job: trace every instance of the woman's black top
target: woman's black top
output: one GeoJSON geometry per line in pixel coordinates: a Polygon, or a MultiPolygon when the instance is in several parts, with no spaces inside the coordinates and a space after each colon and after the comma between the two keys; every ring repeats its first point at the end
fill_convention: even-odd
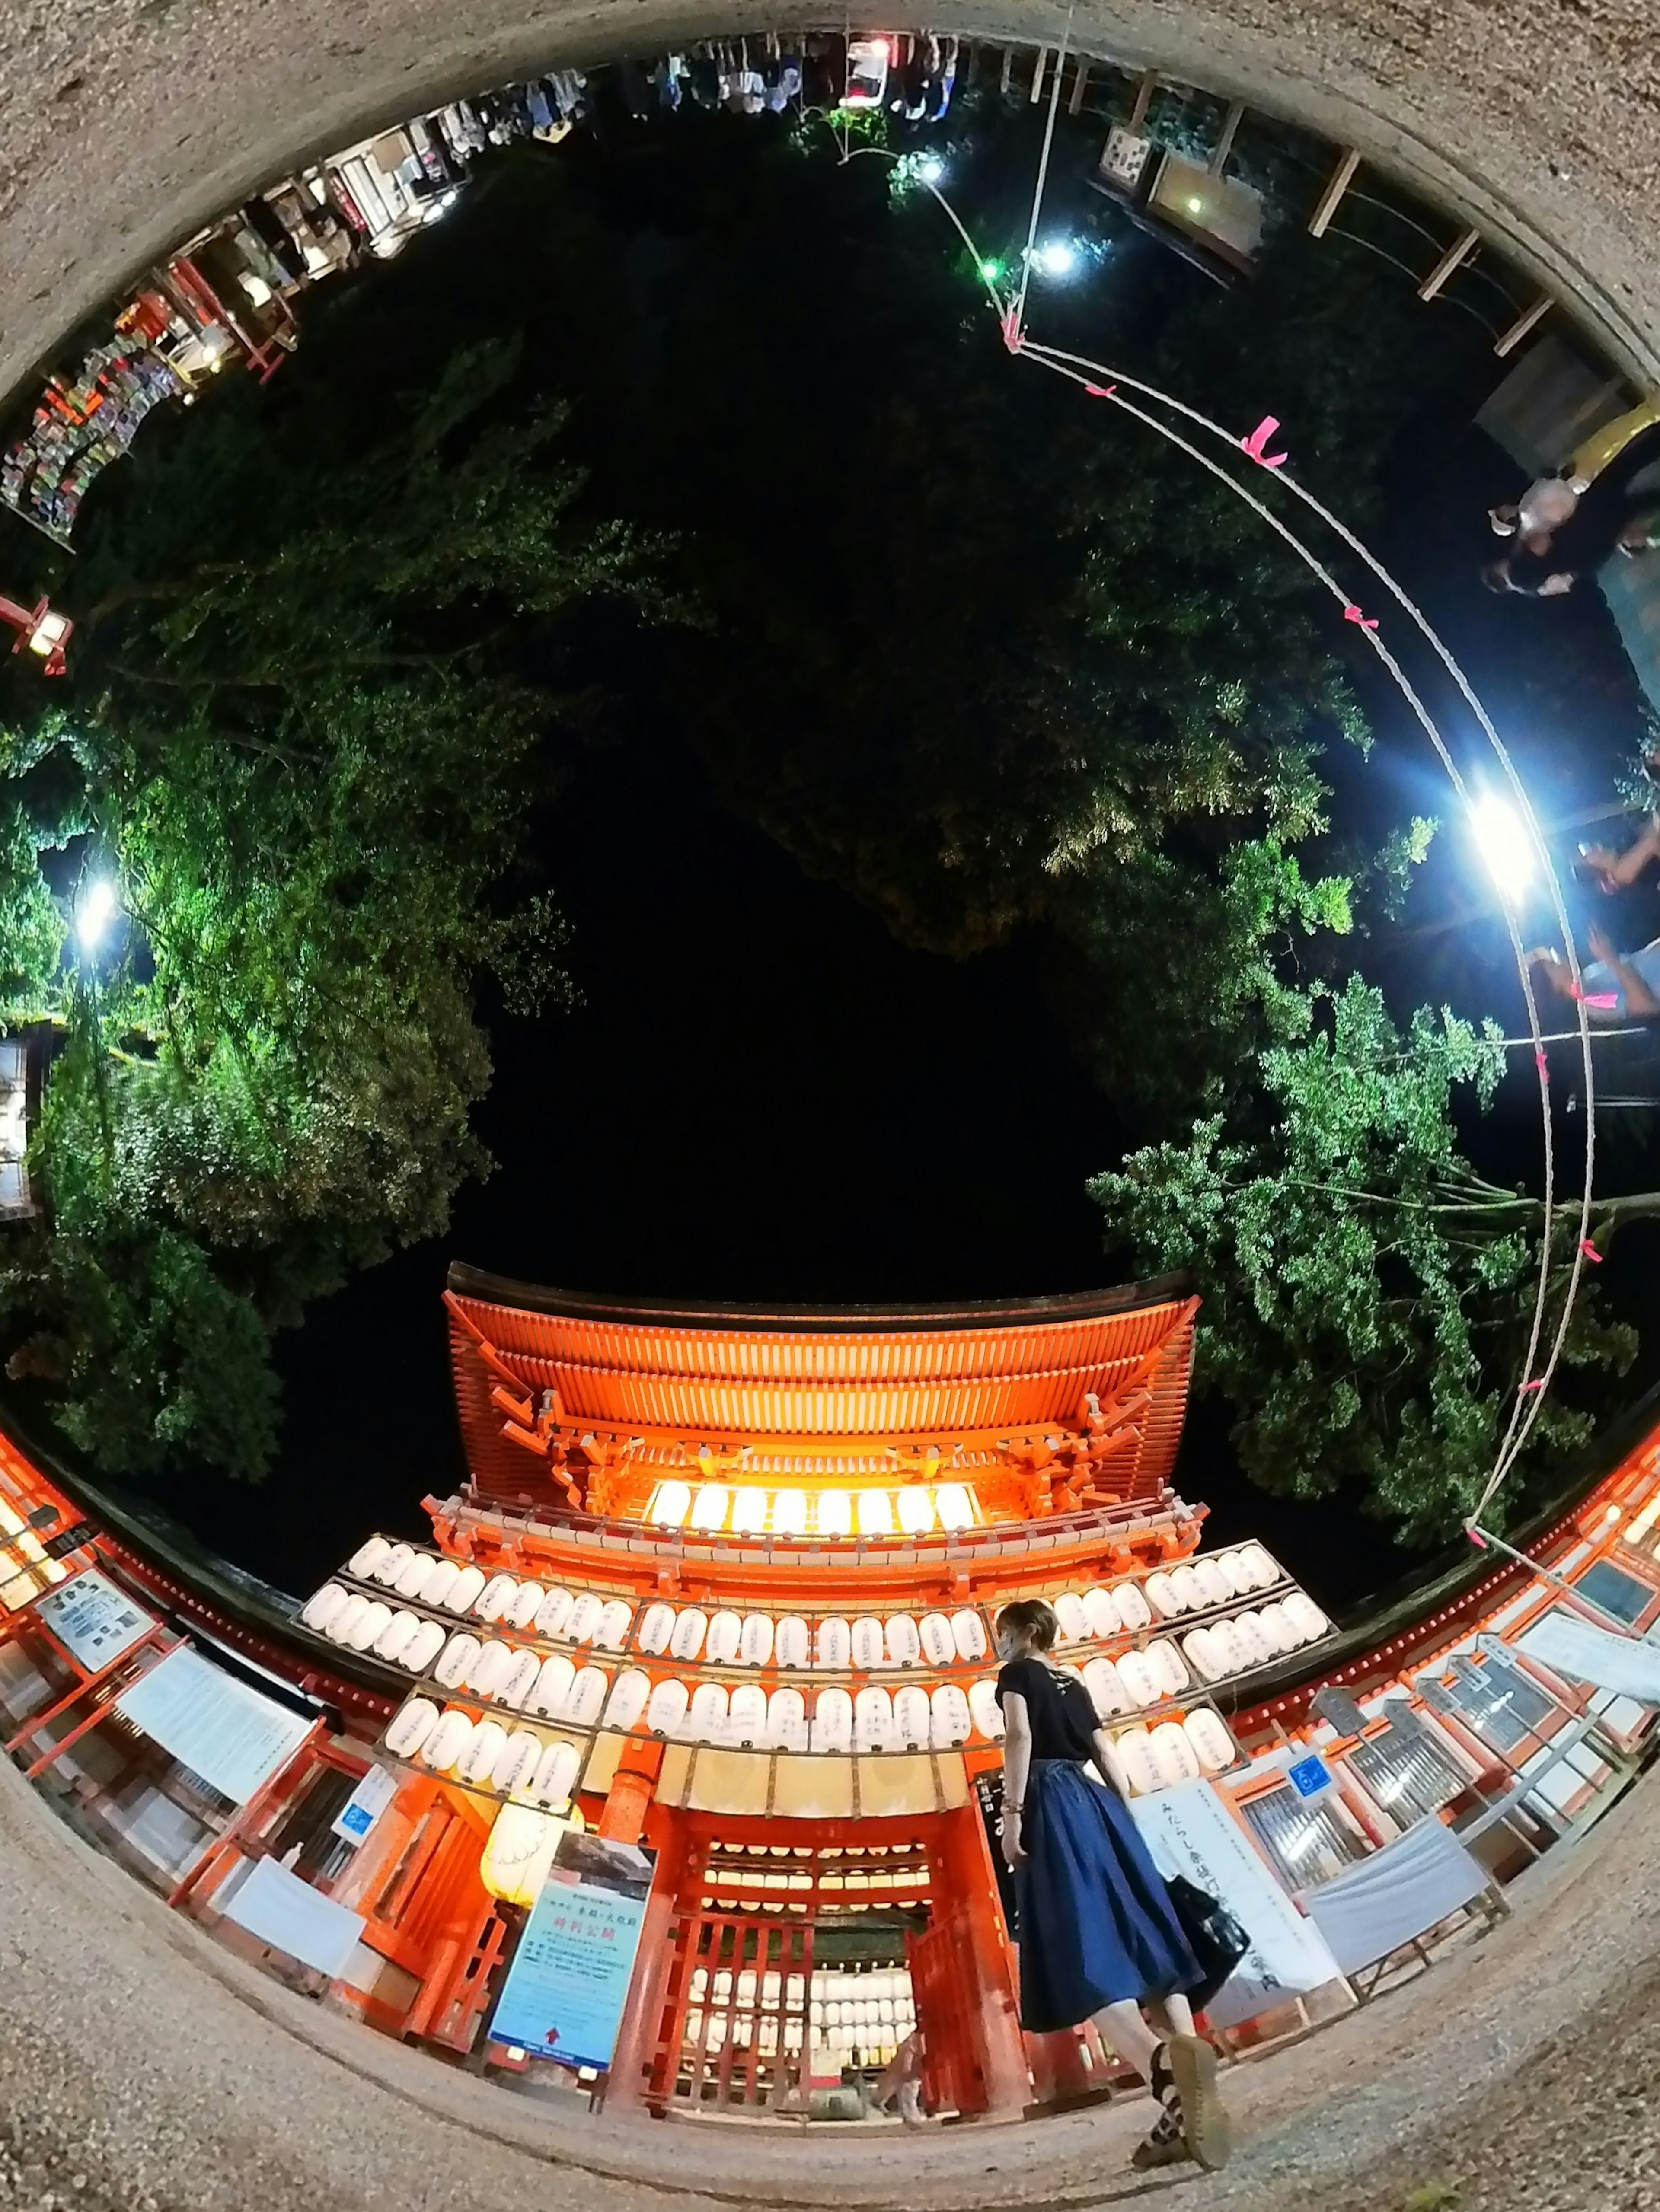
{"type": "Polygon", "coordinates": [[[1006,1693],[1014,1692],[1024,1698],[1031,1730],[1031,1758],[1090,1763],[1095,1759],[1093,1735],[1099,1723],[1089,1693],[1078,1676],[1057,1673],[1040,1658],[1025,1657],[1009,1662],[1000,1669],[995,1692],[1000,1707],[1006,1693]]]}

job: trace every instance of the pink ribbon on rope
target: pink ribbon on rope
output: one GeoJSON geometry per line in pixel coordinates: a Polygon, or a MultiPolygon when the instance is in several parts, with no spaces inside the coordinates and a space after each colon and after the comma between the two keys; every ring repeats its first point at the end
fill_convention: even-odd
{"type": "Polygon", "coordinates": [[[1248,455],[1265,467],[1272,469],[1281,467],[1289,458],[1286,451],[1271,456],[1266,450],[1268,444],[1280,427],[1279,419],[1268,415],[1248,437],[1241,438],[1240,444],[1248,455]]]}
{"type": "Polygon", "coordinates": [[[1115,396],[1116,389],[1116,385],[1100,386],[1091,383],[1086,383],[1084,387],[1087,396],[1100,398],[1115,396]]]}
{"type": "Polygon", "coordinates": [[[1619,1004],[1619,995],[1615,993],[1587,993],[1578,983],[1570,983],[1570,994],[1572,998],[1590,1008],[1607,1011],[1616,1009],[1619,1004]]]}
{"type": "Polygon", "coordinates": [[[1545,1380],[1541,1377],[1535,1377],[1524,1382],[1518,1389],[1518,1396],[1542,1390],[1545,1380]]]}
{"type": "Polygon", "coordinates": [[[1377,630],[1378,625],[1377,619],[1365,617],[1359,605],[1348,604],[1344,610],[1344,618],[1368,631],[1377,630]]]}
{"type": "Polygon", "coordinates": [[[1587,1261],[1594,1264],[1602,1264],[1603,1256],[1589,1238],[1581,1238],[1578,1248],[1580,1252],[1587,1261]]]}

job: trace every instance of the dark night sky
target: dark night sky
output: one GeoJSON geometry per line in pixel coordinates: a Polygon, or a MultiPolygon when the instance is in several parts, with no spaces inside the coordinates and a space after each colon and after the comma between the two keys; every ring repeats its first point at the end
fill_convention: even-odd
{"type": "MultiPolygon", "coordinates": [[[[724,808],[674,728],[661,721],[587,759],[538,836],[575,933],[572,964],[583,1003],[536,1024],[492,1020],[497,1075],[477,1124],[499,1167],[457,1200],[451,1233],[362,1277],[278,1342],[286,1410],[281,1466],[260,1489],[177,1478],[159,1492],[210,1544],[282,1586],[307,1591],[373,1524],[420,1533],[419,1499],[461,1479],[440,1292],[452,1256],[509,1275],[596,1291],[698,1300],[801,1303],[988,1298],[1089,1288],[1117,1279],[1083,1185],[1124,1143],[1111,1103],[1084,1075],[1044,995],[1037,948],[1027,942],[959,963],[904,950],[849,896],[808,878],[780,848],[724,808]]],[[[1602,797],[1633,727],[1630,682],[1598,610],[1571,608],[1542,635],[1541,611],[1487,600],[1472,582],[1483,505],[1513,490],[1514,471],[1468,425],[1468,409],[1426,428],[1402,461],[1382,548],[1449,623],[1541,794],[1541,812],[1602,797]],[[1582,683],[1583,723],[1567,734],[1560,702],[1564,665],[1582,683]]],[[[1390,1579],[1403,1565],[1377,1530],[1340,1508],[1290,1509],[1246,1488],[1232,1466],[1217,1412],[1201,1407],[1191,1419],[1178,1479],[1188,1496],[1211,1503],[1221,1534],[1260,1533],[1334,1605],[1390,1579]]],[[[1489,909],[1459,928],[1400,940],[1379,970],[1401,991],[1519,1020],[1514,973],[1489,909]]],[[[1446,809],[1446,784],[1420,740],[1395,726],[1367,768],[1335,763],[1345,781],[1363,775],[1380,820],[1446,809]]],[[[1468,906],[1469,855],[1443,840],[1408,920],[1468,906]]],[[[471,217],[464,200],[435,260],[476,303],[489,293],[490,268],[465,268],[471,217]]],[[[1523,1085],[1506,1104],[1513,1141],[1536,1154],[1537,1104],[1523,1085]]],[[[1204,280],[1170,271],[1140,243],[1130,263],[1153,287],[1204,280]]],[[[742,427],[721,426],[710,442],[712,469],[742,452],[742,427]]],[[[419,312],[441,326],[446,295],[429,283],[419,312]]],[[[1626,1274],[1641,1279],[1648,1251],[1633,1244],[1626,1274]]],[[[1395,708],[1367,699],[1387,734],[1395,708]]],[[[1649,910],[1633,904],[1630,942],[1649,910]]]]}

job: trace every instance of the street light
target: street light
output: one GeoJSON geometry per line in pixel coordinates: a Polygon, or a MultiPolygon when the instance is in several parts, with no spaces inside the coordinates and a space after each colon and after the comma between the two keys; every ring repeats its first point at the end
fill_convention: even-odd
{"type": "Polygon", "coordinates": [[[1076,248],[1067,240],[1053,240],[1038,248],[1035,256],[1037,267],[1043,274],[1053,279],[1063,279],[1073,272],[1078,258],[1076,248]]]}
{"type": "Polygon", "coordinates": [[[112,918],[118,910],[119,902],[115,886],[108,878],[100,877],[85,887],[77,901],[74,916],[76,933],[82,951],[88,954],[94,952],[112,918]]]}
{"type": "Polygon", "coordinates": [[[946,172],[944,161],[937,155],[931,155],[925,158],[921,164],[918,172],[920,179],[925,185],[934,186],[941,183],[946,172]]]}
{"type": "Polygon", "coordinates": [[[1476,801],[1471,810],[1471,826],[1481,855],[1499,892],[1508,902],[1517,903],[1533,879],[1535,865],[1535,846],[1523,821],[1513,807],[1493,794],[1486,794],[1476,801]]]}

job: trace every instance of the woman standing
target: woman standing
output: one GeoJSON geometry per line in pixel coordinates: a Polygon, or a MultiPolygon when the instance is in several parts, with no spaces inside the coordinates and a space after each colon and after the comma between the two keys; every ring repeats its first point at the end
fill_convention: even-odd
{"type": "Polygon", "coordinates": [[[1132,2159],[1143,2170],[1191,2158],[1207,2169],[1220,2168],[1230,2153],[1229,2123],[1217,2089],[1215,2053],[1195,2033],[1186,1994],[1206,1978],[1114,1778],[1111,1751],[1082,1681],[1048,1662],[1058,1633],[1058,1618],[1046,1601],[1025,1599],[1003,1608],[995,1625],[1001,1667],[995,1692],[1006,1719],[1002,1848],[1016,1881],[1022,2027],[1047,2033],[1092,2019],[1104,2040],[1147,2081],[1162,2109],[1159,2120],[1132,2159]],[[1092,1762],[1103,1779],[1098,1784],[1085,1771],[1092,1762]]]}

